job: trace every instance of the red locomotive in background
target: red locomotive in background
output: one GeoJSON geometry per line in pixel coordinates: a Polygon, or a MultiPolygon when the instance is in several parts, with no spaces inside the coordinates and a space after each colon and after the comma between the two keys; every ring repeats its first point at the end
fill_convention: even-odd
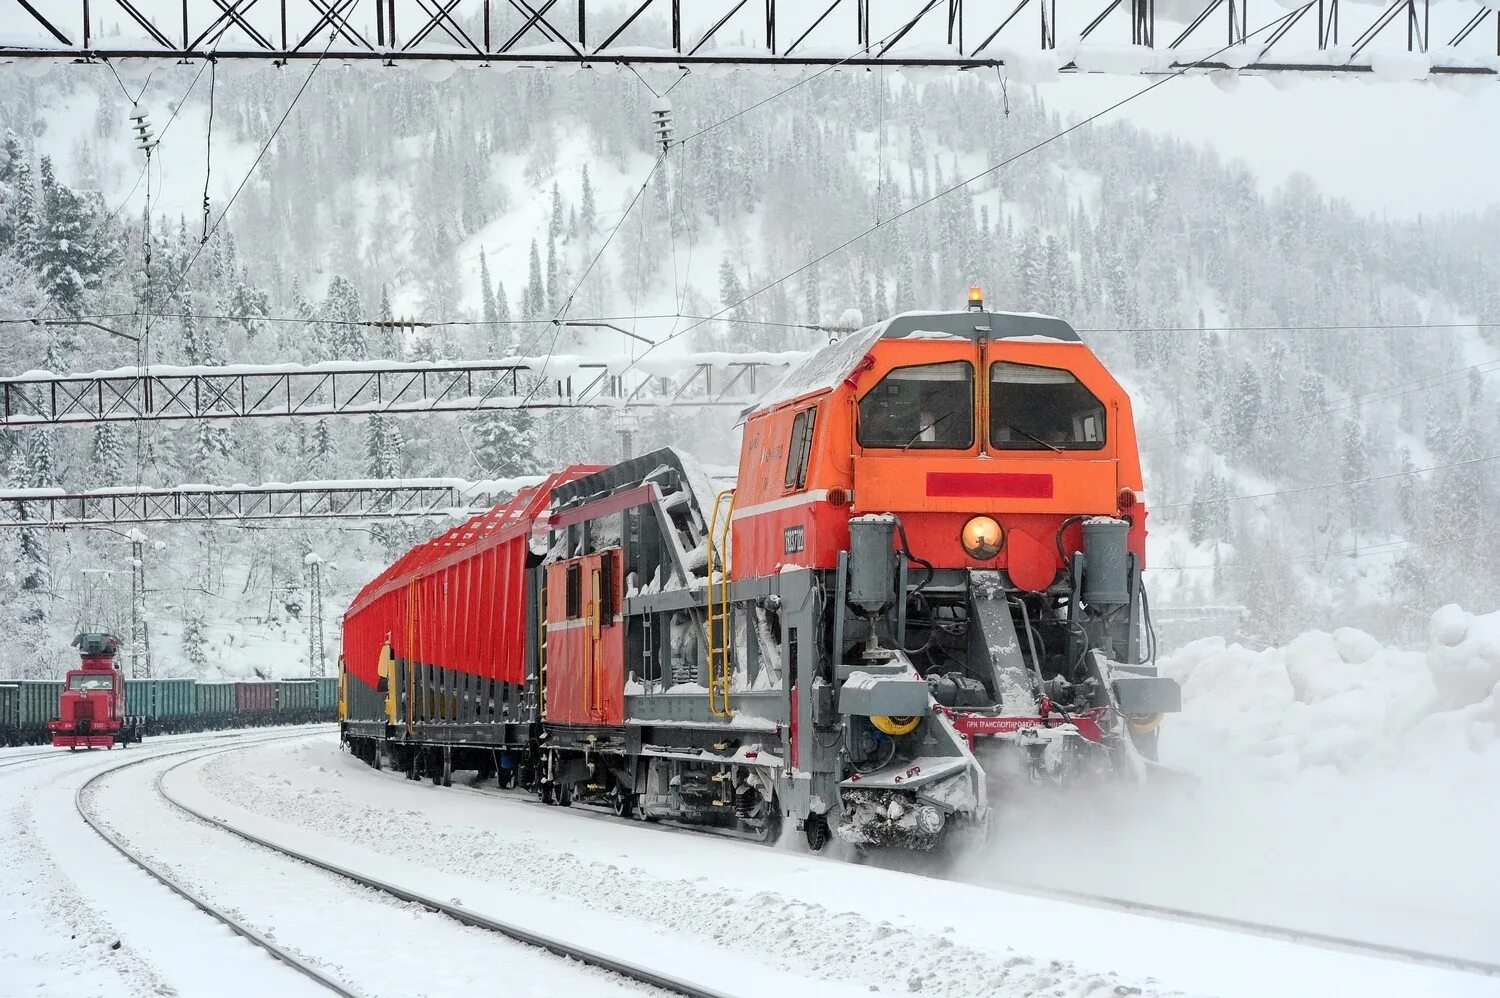
{"type": "Polygon", "coordinates": [[[140,738],[134,724],[127,722],[125,711],[125,686],[123,676],[114,663],[120,641],[115,635],[99,632],[85,632],[77,635],[72,643],[81,652],[80,668],[68,671],[64,690],[59,699],[59,718],[48,723],[55,747],[86,748],[122,746],[140,738]]]}

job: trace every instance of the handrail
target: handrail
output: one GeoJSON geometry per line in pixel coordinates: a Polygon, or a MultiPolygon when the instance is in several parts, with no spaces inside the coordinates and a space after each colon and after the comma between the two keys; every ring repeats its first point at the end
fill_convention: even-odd
{"type": "Polygon", "coordinates": [[[729,564],[729,548],[735,489],[728,488],[715,495],[710,521],[708,544],[708,691],[710,712],[717,717],[730,717],[734,714],[730,702],[731,680],[731,623],[728,604],[729,564]],[[719,585],[716,593],[714,586],[714,573],[716,566],[719,573],[719,585]],[[721,508],[723,512],[722,531],[720,527],[721,508]]]}

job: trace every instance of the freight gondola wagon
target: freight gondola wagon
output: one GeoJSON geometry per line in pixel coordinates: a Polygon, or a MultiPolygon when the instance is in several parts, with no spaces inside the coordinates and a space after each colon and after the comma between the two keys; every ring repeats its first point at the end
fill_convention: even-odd
{"type": "Polygon", "coordinates": [[[195,683],[195,710],[198,722],[205,728],[218,728],[231,726],[236,710],[236,684],[231,682],[195,683]]]}
{"type": "Polygon", "coordinates": [[[235,686],[237,724],[258,725],[274,723],[278,720],[276,716],[277,708],[277,683],[273,681],[237,682],[235,686]]]}
{"type": "Polygon", "coordinates": [[[29,743],[42,743],[50,738],[48,723],[58,716],[59,699],[64,689],[64,682],[59,680],[28,680],[19,682],[18,726],[25,733],[24,740],[29,743]]]}
{"type": "Polygon", "coordinates": [[[317,706],[320,713],[330,717],[336,712],[338,704],[338,678],[334,677],[316,678],[317,692],[317,706]]]}
{"type": "Polygon", "coordinates": [[[0,745],[15,745],[23,743],[19,723],[19,689],[15,683],[0,684],[0,745]]]}
{"type": "Polygon", "coordinates": [[[316,715],[318,704],[318,690],[316,681],[308,679],[301,680],[283,680],[277,682],[277,711],[280,716],[278,720],[284,723],[302,720],[312,721],[316,715]]]}

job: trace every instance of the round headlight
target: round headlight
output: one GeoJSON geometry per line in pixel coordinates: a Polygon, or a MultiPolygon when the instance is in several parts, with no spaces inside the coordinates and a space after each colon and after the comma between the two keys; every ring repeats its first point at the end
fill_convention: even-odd
{"type": "Polygon", "coordinates": [[[961,542],[964,549],[971,557],[980,560],[987,560],[997,556],[1002,546],[1004,537],[1003,530],[996,520],[988,516],[977,516],[970,519],[964,526],[961,533],[961,542]]]}

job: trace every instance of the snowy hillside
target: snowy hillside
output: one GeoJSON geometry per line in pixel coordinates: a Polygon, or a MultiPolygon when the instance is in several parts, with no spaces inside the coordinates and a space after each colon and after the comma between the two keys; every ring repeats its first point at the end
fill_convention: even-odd
{"type": "MultiPolygon", "coordinates": [[[[1217,608],[1207,628],[1260,644],[1316,627],[1358,626],[1385,640],[1420,643],[1428,614],[1446,602],[1500,606],[1494,518],[1478,515],[1496,482],[1484,443],[1495,436],[1500,329],[1473,324],[1500,316],[1500,215],[1487,213],[1395,222],[1363,215],[1301,175],[1269,190],[1247,169],[1204,150],[1105,119],[888,225],[805,271],[802,263],[1055,132],[1060,123],[1035,92],[965,75],[915,83],[895,75],[831,74],[722,125],[717,123],[785,85],[758,74],[690,75],[672,91],[679,145],[654,172],[646,90],[612,75],[485,74],[436,83],[415,72],[321,72],[202,252],[204,182],[215,221],[302,81],[298,74],[223,72],[214,84],[214,129],[207,139],[209,83],[192,67],[172,67],[133,84],[166,139],[152,160],[151,359],[180,363],[639,351],[644,345],[605,330],[557,333],[552,316],[605,317],[660,342],[665,348],[791,349],[820,344],[826,334],[793,326],[956,304],[976,281],[992,305],[1067,316],[1133,391],[1148,480],[1153,594],[1169,641],[1192,633],[1165,623],[1175,609],[1217,608]],[[336,323],[388,315],[460,323],[400,337],[336,323]]],[[[15,433],[0,444],[8,485],[35,486],[421,475],[488,477],[618,456],[611,414],[514,414],[151,427],[139,439],[112,429],[15,433]]],[[[0,125],[14,133],[0,171],[0,316],[34,316],[50,298],[75,314],[135,312],[143,294],[140,161],[124,130],[128,104],[106,72],[82,69],[9,84],[0,95],[0,125]]],[[[197,529],[160,530],[147,569],[166,672],[243,670],[245,640],[304,656],[274,672],[305,666],[303,622],[250,623],[294,587],[305,587],[302,557],[312,550],[343,565],[326,597],[329,639],[348,595],[430,525],[370,528],[215,528],[219,568],[205,574],[197,529]]],[[[78,621],[121,612],[120,598],[90,594],[85,569],[127,568],[118,538],[28,532],[0,537],[17,569],[0,583],[23,654],[0,670],[49,669],[78,621]]],[[[13,326],[5,371],[94,369],[134,361],[125,340],[13,326]]],[[[733,416],[665,413],[644,420],[637,447],[674,443],[719,466],[735,460],[733,416]]]]}

